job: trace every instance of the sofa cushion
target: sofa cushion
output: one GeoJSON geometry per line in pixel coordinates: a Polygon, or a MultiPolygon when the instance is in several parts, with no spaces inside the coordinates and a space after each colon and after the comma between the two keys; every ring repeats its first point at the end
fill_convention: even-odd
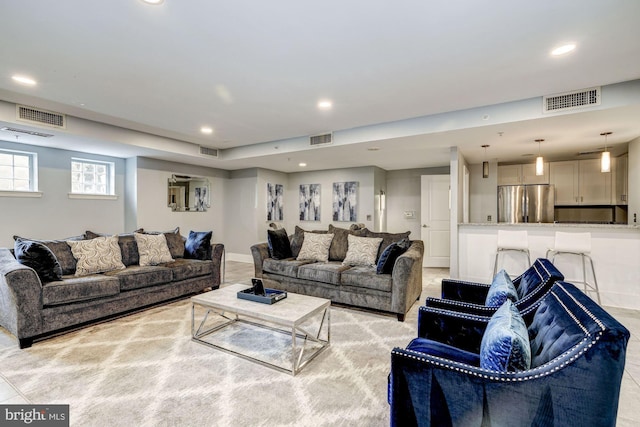
{"type": "Polygon", "coordinates": [[[292,257],[297,258],[302,246],[304,239],[304,233],[327,234],[329,231],[323,230],[306,231],[298,226],[295,226],[294,233],[290,240],[290,243],[292,251],[292,257]]]}
{"type": "Polygon", "coordinates": [[[280,275],[295,278],[298,276],[298,268],[302,265],[313,263],[315,261],[307,260],[297,260],[292,258],[284,260],[276,260],[271,258],[267,258],[263,263],[263,271],[266,272],[280,275]]]}
{"type": "Polygon", "coordinates": [[[346,266],[339,262],[328,262],[326,263],[315,263],[299,266],[298,271],[298,278],[318,282],[326,283],[335,285],[339,285],[341,280],[341,273],[351,267],[346,266]]]}
{"type": "Polygon", "coordinates": [[[324,262],[328,262],[329,252],[329,248],[333,238],[333,234],[318,234],[305,232],[305,237],[301,248],[297,258],[299,260],[310,260],[324,262]]]}
{"type": "Polygon", "coordinates": [[[383,240],[380,246],[376,260],[377,261],[382,253],[386,247],[392,243],[401,241],[403,239],[409,237],[411,231],[400,233],[374,232],[366,228],[353,232],[357,235],[363,237],[382,238],[383,240]]]}
{"type": "Polygon", "coordinates": [[[473,366],[480,366],[479,354],[460,349],[456,347],[436,341],[419,337],[412,340],[409,344],[406,349],[412,351],[423,353],[433,356],[443,358],[457,362],[464,363],[473,366]]]}
{"type": "Polygon", "coordinates": [[[184,257],[188,259],[207,260],[210,255],[211,240],[212,236],[212,231],[204,232],[200,232],[190,231],[185,246],[184,257]]]}
{"type": "Polygon", "coordinates": [[[500,307],[508,298],[515,303],[518,299],[518,294],[509,276],[503,268],[497,273],[492,282],[488,291],[485,301],[485,305],[489,307],[500,307]]]}
{"type": "Polygon", "coordinates": [[[348,235],[348,249],[343,264],[355,266],[359,265],[366,266],[371,266],[375,265],[379,247],[382,241],[382,238],[376,238],[360,237],[352,235],[348,235]]]}
{"type": "Polygon", "coordinates": [[[120,289],[123,291],[147,287],[171,282],[173,278],[173,275],[171,269],[161,266],[130,266],[123,270],[116,270],[105,273],[105,276],[118,278],[120,283],[120,289]]]}
{"type": "Polygon", "coordinates": [[[43,284],[49,282],[62,280],[62,269],[55,256],[47,246],[41,243],[27,240],[23,240],[19,238],[15,241],[14,248],[14,254],[18,262],[33,269],[40,279],[43,284]]]}
{"type": "Polygon", "coordinates": [[[531,350],[527,328],[519,312],[508,298],[504,303],[492,316],[483,335],[480,348],[480,366],[485,369],[500,371],[520,371],[529,369],[531,365],[531,350]]]}
{"type": "Polygon", "coordinates": [[[181,258],[169,263],[163,264],[163,266],[171,270],[173,275],[173,281],[179,281],[192,278],[209,275],[213,275],[213,261],[209,260],[204,261],[181,258]]]}
{"type": "Polygon", "coordinates": [[[387,292],[391,292],[393,282],[390,274],[377,275],[375,268],[371,266],[367,267],[363,266],[355,266],[341,273],[341,284],[345,286],[351,286],[365,288],[387,292]]]}
{"type": "Polygon", "coordinates": [[[76,268],[76,260],[73,255],[71,248],[67,243],[68,240],[82,240],[82,237],[77,237],[61,240],[44,240],[24,238],[19,236],[13,236],[14,240],[20,239],[25,240],[35,241],[43,244],[49,248],[55,256],[61,266],[63,275],[75,274],[76,268]]]}
{"type": "Polygon", "coordinates": [[[329,255],[329,261],[343,261],[345,258],[349,247],[348,240],[349,235],[353,234],[352,230],[336,227],[330,224],[328,227],[328,233],[334,235],[330,248],[329,255]]]}
{"type": "Polygon", "coordinates": [[[287,234],[286,229],[282,228],[277,230],[268,230],[267,233],[268,241],[268,245],[270,257],[276,260],[281,260],[293,257],[292,253],[289,238],[287,234]]]}
{"type": "Polygon", "coordinates": [[[66,242],[71,248],[73,255],[77,260],[75,276],[80,276],[126,268],[122,262],[122,258],[117,236],[111,236],[109,237],[99,237],[91,240],[73,241],[66,242]]]}
{"type": "Polygon", "coordinates": [[[168,248],[165,234],[160,234],[156,235],[135,233],[134,236],[137,243],[139,255],[139,266],[145,266],[156,265],[174,261],[168,248]]]}
{"type": "Polygon", "coordinates": [[[95,274],[80,277],[74,276],[63,277],[63,281],[52,282],[42,288],[43,305],[48,306],[65,304],[117,295],[120,291],[120,283],[118,278],[95,274]]]}
{"type": "Polygon", "coordinates": [[[393,243],[387,246],[383,251],[378,260],[377,264],[376,273],[379,274],[392,274],[395,263],[398,257],[404,253],[410,247],[411,243],[409,239],[405,238],[398,242],[393,243]]]}
{"type": "MultiPolygon", "coordinates": [[[[139,257],[137,244],[134,237],[134,233],[141,233],[145,230],[141,228],[132,233],[118,234],[118,244],[120,247],[122,257],[122,261],[125,266],[135,265],[139,265],[139,257]]],[[[111,234],[98,233],[88,230],[84,232],[85,239],[93,239],[99,237],[107,237],[111,234]]]]}

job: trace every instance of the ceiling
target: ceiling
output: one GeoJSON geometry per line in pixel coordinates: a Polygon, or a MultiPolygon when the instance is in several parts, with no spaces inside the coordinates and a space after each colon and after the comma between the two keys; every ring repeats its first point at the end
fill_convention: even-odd
{"type": "MultiPolygon", "coordinates": [[[[225,169],[262,167],[289,172],[301,170],[300,161],[310,170],[373,165],[389,170],[448,165],[450,146],[458,146],[468,161],[477,164],[486,158],[504,162],[524,162],[539,150],[534,139],[545,138],[540,150],[549,159],[572,158],[579,152],[603,148],[602,131],[613,131],[608,143],[620,152],[628,141],[640,136],[640,93],[635,85],[629,102],[609,106],[604,98],[601,107],[572,114],[516,114],[522,100],[534,100],[542,107],[541,96],[640,79],[640,3],[636,0],[580,0],[521,2],[494,0],[491,5],[473,0],[392,3],[380,0],[304,2],[288,0],[274,2],[167,0],[156,6],[137,0],[113,0],[100,2],[25,0],[1,3],[0,50],[0,100],[53,110],[79,119],[113,125],[111,133],[98,124],[94,133],[76,130],[84,126],[52,131],[54,139],[1,134],[2,139],[123,157],[139,155],[225,169]],[[310,149],[307,136],[334,131],[334,145],[310,149]],[[576,51],[557,58],[549,55],[552,48],[569,42],[577,44],[576,51]],[[195,154],[199,145],[222,150],[219,160],[195,154]],[[10,78],[18,73],[37,80],[35,87],[18,84],[10,78]],[[334,104],[330,110],[320,110],[316,103],[327,98],[334,104]],[[211,136],[200,133],[202,125],[214,128],[211,136]],[[134,133],[116,133],[119,128],[132,129],[134,133]]],[[[17,123],[5,118],[0,124],[17,123]]]]}

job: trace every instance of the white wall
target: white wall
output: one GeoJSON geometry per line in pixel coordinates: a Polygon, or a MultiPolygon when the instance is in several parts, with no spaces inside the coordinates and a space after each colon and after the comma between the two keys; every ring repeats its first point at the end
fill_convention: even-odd
{"type": "Polygon", "coordinates": [[[125,162],[121,159],[63,150],[0,141],[0,148],[32,152],[38,154],[38,172],[39,190],[43,192],[42,198],[0,197],[0,247],[14,247],[13,235],[41,239],[56,239],[79,235],[88,230],[101,233],[118,233],[124,231],[124,216],[125,188],[124,184],[125,162]],[[115,166],[115,191],[118,200],[70,199],[68,195],[71,185],[71,157],[113,162],[115,166]]]}
{"type": "Polygon", "coordinates": [[[497,223],[497,178],[498,174],[497,161],[489,161],[489,178],[482,178],[482,164],[476,164],[468,165],[470,172],[470,214],[469,221],[472,223],[485,223],[489,222],[493,223],[497,223]],[[491,220],[488,220],[488,216],[491,216],[491,220]]]}
{"type": "Polygon", "coordinates": [[[180,231],[183,236],[188,236],[189,231],[213,231],[213,241],[225,243],[226,239],[225,226],[225,188],[229,173],[222,170],[142,158],[138,158],[136,172],[137,199],[135,201],[135,211],[137,215],[137,221],[135,227],[153,231],[165,231],[180,227],[180,231]],[[211,206],[206,212],[174,212],[167,205],[167,191],[168,181],[173,173],[186,175],[207,177],[210,184],[210,200],[211,206]]]}

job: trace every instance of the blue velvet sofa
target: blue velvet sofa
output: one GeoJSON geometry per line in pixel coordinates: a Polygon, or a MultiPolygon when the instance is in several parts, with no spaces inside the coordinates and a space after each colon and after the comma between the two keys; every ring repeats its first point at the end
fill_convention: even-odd
{"type": "Polygon", "coordinates": [[[628,330],[572,284],[557,281],[548,294],[536,303],[535,310],[524,317],[530,340],[531,368],[518,371],[500,371],[481,368],[478,363],[481,341],[490,318],[422,306],[419,312],[420,335],[406,349],[396,348],[392,351],[389,384],[390,419],[393,426],[615,426],[620,388],[629,336],[628,330]]]}
{"type": "MultiPolygon", "coordinates": [[[[486,306],[485,301],[491,285],[487,284],[451,279],[442,279],[442,299],[429,297],[425,301],[425,306],[464,312],[484,316],[490,316],[496,311],[497,307],[486,306]]],[[[513,280],[519,297],[514,304],[519,311],[525,312],[539,300],[548,293],[555,282],[564,280],[564,276],[548,259],[538,258],[527,270],[513,280]]]]}

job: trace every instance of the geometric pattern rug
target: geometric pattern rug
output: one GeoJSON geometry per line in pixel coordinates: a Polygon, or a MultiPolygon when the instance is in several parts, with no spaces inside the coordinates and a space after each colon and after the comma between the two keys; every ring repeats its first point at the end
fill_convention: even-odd
{"type": "Polygon", "coordinates": [[[95,325],[37,343],[29,349],[7,348],[0,352],[0,374],[34,404],[70,404],[70,425],[79,426],[319,426],[389,426],[389,406],[387,402],[387,377],[390,367],[390,352],[394,346],[405,346],[416,334],[416,315],[419,302],[414,305],[405,322],[398,322],[396,317],[333,306],[331,310],[331,345],[294,377],[195,342],[191,341],[191,303],[186,299],[95,325]]]}

